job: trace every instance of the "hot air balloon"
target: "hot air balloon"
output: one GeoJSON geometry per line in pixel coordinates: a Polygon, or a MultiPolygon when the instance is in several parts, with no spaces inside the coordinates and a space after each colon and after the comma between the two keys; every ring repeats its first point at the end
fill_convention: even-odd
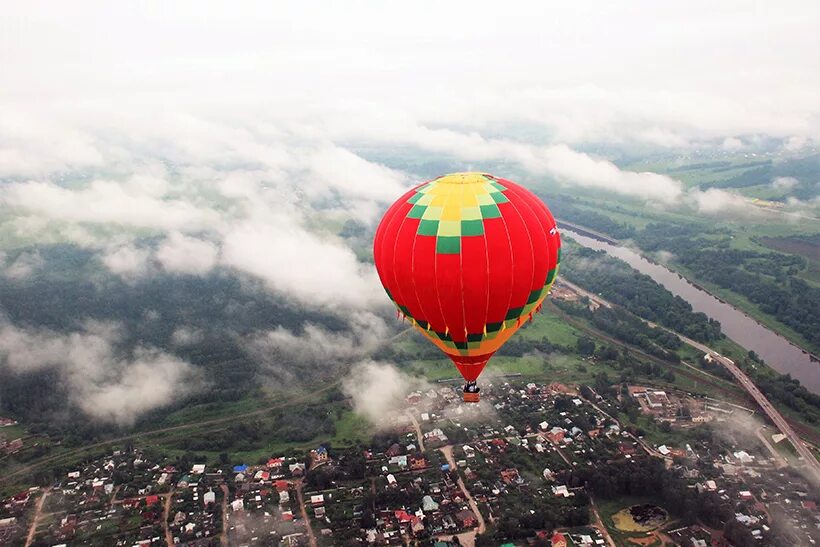
{"type": "Polygon", "coordinates": [[[456,173],[442,176],[417,186],[399,198],[386,212],[377,229],[374,242],[374,260],[382,284],[401,315],[451,359],[465,380],[464,401],[479,402],[479,390],[475,382],[490,358],[541,306],[557,274],[561,244],[555,221],[545,204],[531,192],[516,183],[484,173],[456,173]]]}

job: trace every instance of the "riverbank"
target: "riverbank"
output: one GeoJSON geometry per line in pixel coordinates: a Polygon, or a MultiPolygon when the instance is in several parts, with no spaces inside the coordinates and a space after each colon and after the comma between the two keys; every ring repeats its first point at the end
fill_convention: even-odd
{"type": "Polygon", "coordinates": [[[754,351],[773,369],[782,374],[788,374],[797,379],[810,391],[820,394],[820,362],[806,350],[797,346],[780,334],[768,328],[743,311],[710,293],[701,286],[691,283],[681,274],[651,260],[634,250],[620,245],[615,245],[591,234],[584,235],[574,231],[566,225],[561,234],[570,238],[583,246],[604,252],[627,263],[633,268],[648,276],[671,292],[687,301],[695,311],[702,312],[721,323],[722,330],[726,336],[748,351],[754,351]]]}

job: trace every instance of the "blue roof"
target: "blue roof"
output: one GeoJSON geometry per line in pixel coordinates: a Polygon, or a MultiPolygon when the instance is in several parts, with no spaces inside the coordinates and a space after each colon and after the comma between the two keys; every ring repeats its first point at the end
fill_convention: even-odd
{"type": "Polygon", "coordinates": [[[248,466],[243,464],[243,465],[234,466],[233,469],[233,471],[239,473],[239,472],[243,472],[247,470],[248,466]]]}
{"type": "Polygon", "coordinates": [[[327,451],[327,449],[323,446],[319,446],[317,450],[317,453],[326,453],[327,451]]]}
{"type": "Polygon", "coordinates": [[[449,471],[450,469],[450,468],[449,464],[444,464],[441,466],[441,470],[444,471],[449,471]]]}

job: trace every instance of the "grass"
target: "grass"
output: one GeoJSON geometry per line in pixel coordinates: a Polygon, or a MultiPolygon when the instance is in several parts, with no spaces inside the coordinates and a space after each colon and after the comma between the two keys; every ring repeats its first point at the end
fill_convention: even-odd
{"type": "Polygon", "coordinates": [[[613,517],[618,512],[634,505],[649,504],[657,505],[663,507],[662,503],[650,497],[621,496],[616,500],[603,500],[596,499],[596,501],[602,521],[609,531],[617,545],[630,545],[629,538],[647,537],[647,532],[626,532],[616,528],[613,517]]]}

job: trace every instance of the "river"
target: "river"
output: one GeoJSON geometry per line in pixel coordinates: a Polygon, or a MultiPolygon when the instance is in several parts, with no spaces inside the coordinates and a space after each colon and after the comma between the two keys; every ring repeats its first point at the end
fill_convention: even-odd
{"type": "Polygon", "coordinates": [[[755,352],[772,368],[783,374],[788,373],[813,393],[820,394],[820,363],[813,361],[810,355],[787,340],[737,309],[692,284],[662,265],[652,263],[635,251],[574,232],[566,227],[562,227],[561,234],[574,240],[585,247],[604,251],[611,256],[621,259],[640,272],[647,275],[673,293],[689,302],[693,309],[719,321],[724,334],[744,348],[755,352]]]}

